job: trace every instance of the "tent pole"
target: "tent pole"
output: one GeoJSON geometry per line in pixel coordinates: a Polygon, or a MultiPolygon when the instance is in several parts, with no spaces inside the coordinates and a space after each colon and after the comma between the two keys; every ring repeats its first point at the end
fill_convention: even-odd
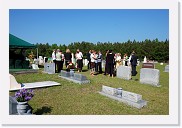
{"type": "Polygon", "coordinates": [[[38,47],[37,49],[37,61],[38,59],[38,47]]]}

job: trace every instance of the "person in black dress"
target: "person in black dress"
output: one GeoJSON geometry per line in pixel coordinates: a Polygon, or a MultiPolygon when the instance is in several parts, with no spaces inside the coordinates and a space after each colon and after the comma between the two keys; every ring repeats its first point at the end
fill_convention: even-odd
{"type": "Polygon", "coordinates": [[[66,49],[66,53],[64,54],[65,64],[66,68],[68,68],[68,66],[71,61],[72,56],[70,50],[68,49],[66,49]]]}
{"type": "Polygon", "coordinates": [[[134,51],[133,50],[132,54],[130,62],[131,62],[132,71],[130,72],[132,72],[132,76],[136,76],[137,72],[136,70],[137,62],[137,56],[136,56],[134,51]]]}
{"type": "Polygon", "coordinates": [[[110,74],[110,78],[112,76],[113,78],[114,74],[114,53],[113,55],[112,50],[109,50],[109,51],[107,55],[108,71],[108,73],[110,74]]]}
{"type": "Polygon", "coordinates": [[[106,59],[105,66],[105,70],[104,75],[108,74],[108,64],[107,55],[109,51],[110,50],[106,50],[106,59]]]}
{"type": "Polygon", "coordinates": [[[88,70],[91,69],[91,57],[90,59],[91,54],[91,50],[89,50],[88,54],[87,52],[87,57],[88,65],[87,66],[88,70]]]}

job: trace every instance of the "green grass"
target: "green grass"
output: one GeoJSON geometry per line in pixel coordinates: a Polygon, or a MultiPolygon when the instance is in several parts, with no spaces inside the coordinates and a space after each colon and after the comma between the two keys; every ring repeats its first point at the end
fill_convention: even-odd
{"type": "MultiPolygon", "coordinates": [[[[144,84],[140,84],[139,80],[140,74],[140,70],[141,66],[137,66],[137,70],[138,72],[137,76],[133,77],[132,76],[133,80],[126,80],[120,79],[116,77],[113,78],[100,74],[96,76],[90,76],[89,74],[90,72],[86,70],[86,67],[84,67],[85,71],[80,73],[87,76],[87,78],[92,82],[89,84],[80,85],[63,79],[57,76],[59,74],[45,74],[41,72],[43,69],[40,70],[39,73],[26,74],[22,74],[14,75],[18,83],[45,81],[49,80],[54,81],[61,83],[61,86],[55,86],[46,88],[42,88],[34,89],[35,95],[29,103],[33,109],[33,114],[44,115],[168,115],[169,113],[169,73],[163,72],[165,65],[162,66],[156,63],[156,69],[160,69],[160,83],[161,87],[155,87],[150,85],[144,84]],[[111,99],[101,95],[97,92],[101,91],[102,85],[104,85],[116,88],[121,87],[125,90],[136,93],[141,94],[144,100],[148,101],[147,106],[141,109],[137,109],[129,106],[125,104],[111,99]]],[[[10,92],[10,95],[14,95],[14,92],[10,92]]]]}

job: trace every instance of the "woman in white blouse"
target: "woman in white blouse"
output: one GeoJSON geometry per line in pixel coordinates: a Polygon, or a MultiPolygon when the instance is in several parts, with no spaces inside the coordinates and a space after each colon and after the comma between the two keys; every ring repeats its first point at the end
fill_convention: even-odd
{"type": "Polygon", "coordinates": [[[79,49],[77,49],[77,51],[75,55],[76,59],[78,72],[81,72],[82,70],[83,64],[82,60],[83,56],[82,51],[81,53],[79,49]]]}

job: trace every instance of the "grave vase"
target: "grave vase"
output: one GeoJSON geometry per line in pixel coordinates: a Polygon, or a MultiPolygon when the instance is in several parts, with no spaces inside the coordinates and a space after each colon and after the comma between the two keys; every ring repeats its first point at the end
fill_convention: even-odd
{"type": "Polygon", "coordinates": [[[117,88],[117,95],[118,97],[122,97],[122,88],[117,88]]]}
{"type": "Polygon", "coordinates": [[[70,77],[74,77],[74,69],[70,69],[70,77]]]}
{"type": "Polygon", "coordinates": [[[28,105],[27,101],[23,102],[17,102],[17,110],[18,114],[22,114],[27,113],[28,105]]]}

